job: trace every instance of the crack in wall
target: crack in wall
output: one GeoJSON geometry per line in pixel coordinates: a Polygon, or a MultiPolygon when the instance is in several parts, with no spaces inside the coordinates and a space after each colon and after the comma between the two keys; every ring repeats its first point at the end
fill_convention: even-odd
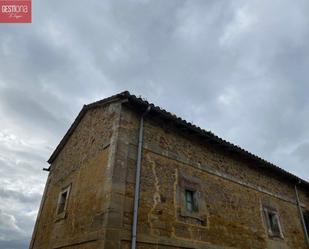
{"type": "Polygon", "coordinates": [[[153,213],[157,206],[161,201],[160,189],[159,180],[156,171],[156,165],[155,161],[153,161],[149,155],[146,155],[147,160],[150,162],[151,167],[154,178],[154,183],[155,191],[153,195],[153,205],[150,210],[148,214],[148,221],[150,228],[150,232],[151,234],[155,234],[153,227],[153,220],[158,220],[157,215],[153,215],[153,213]]]}

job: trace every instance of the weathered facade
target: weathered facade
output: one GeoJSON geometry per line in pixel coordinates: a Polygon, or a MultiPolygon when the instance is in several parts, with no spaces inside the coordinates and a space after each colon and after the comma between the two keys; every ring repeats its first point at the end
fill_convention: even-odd
{"type": "MultiPolygon", "coordinates": [[[[228,249],[303,249],[308,248],[305,231],[309,206],[309,183],[219,138],[212,134],[192,125],[157,107],[151,105],[150,111],[144,115],[142,153],[137,232],[137,248],[163,249],[187,249],[191,248],[228,249]]],[[[50,170],[41,205],[30,246],[31,249],[63,248],[68,249],[131,249],[134,194],[136,182],[136,168],[141,116],[150,104],[125,92],[101,101],[85,106],[49,160],[50,170]]]]}

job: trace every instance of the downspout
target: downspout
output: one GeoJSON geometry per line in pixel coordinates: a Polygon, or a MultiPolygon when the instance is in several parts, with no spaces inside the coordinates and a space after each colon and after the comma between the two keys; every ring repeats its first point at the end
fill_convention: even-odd
{"type": "Polygon", "coordinates": [[[298,208],[300,217],[301,217],[302,226],[303,226],[304,233],[306,240],[308,248],[309,248],[309,240],[308,233],[305,222],[301,206],[300,201],[299,195],[298,192],[297,185],[301,184],[301,180],[298,180],[300,181],[296,184],[295,185],[295,191],[297,203],[298,208]]]}
{"type": "Polygon", "coordinates": [[[136,168],[135,188],[134,203],[133,221],[132,228],[132,240],[131,249],[136,249],[137,230],[138,214],[139,203],[140,195],[140,183],[141,169],[142,149],[143,143],[144,123],[144,118],[150,110],[152,106],[148,106],[147,110],[142,114],[140,121],[138,143],[137,159],[136,168]]]}

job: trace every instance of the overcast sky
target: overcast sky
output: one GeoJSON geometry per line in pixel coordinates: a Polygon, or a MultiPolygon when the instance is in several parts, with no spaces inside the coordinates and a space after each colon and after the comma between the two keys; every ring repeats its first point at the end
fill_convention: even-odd
{"type": "Polygon", "coordinates": [[[33,24],[0,24],[0,249],[22,249],[28,246],[47,174],[41,169],[48,166],[46,161],[84,104],[127,90],[148,100],[224,138],[309,181],[309,98],[309,0],[225,0],[158,0],[122,1],[118,0],[54,1],[33,1],[33,24]]]}

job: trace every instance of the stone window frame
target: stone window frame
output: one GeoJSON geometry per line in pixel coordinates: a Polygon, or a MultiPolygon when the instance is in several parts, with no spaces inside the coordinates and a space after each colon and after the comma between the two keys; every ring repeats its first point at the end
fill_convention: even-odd
{"type": "Polygon", "coordinates": [[[72,184],[69,184],[60,191],[58,195],[57,206],[56,208],[55,221],[66,218],[67,210],[71,188],[72,184]],[[66,197],[65,198],[63,210],[59,213],[60,206],[62,198],[64,193],[66,193],[66,197]]]}
{"type": "Polygon", "coordinates": [[[281,225],[279,213],[277,209],[273,207],[265,205],[264,204],[262,209],[263,211],[263,215],[265,220],[266,228],[268,235],[271,238],[275,238],[284,239],[284,237],[282,227],[281,225]],[[271,227],[271,223],[269,219],[269,214],[274,215],[276,218],[278,225],[279,232],[274,232],[271,227]]]}
{"type": "Polygon", "coordinates": [[[200,224],[206,224],[207,226],[207,215],[206,204],[203,192],[201,187],[202,185],[201,181],[195,177],[191,177],[187,175],[182,175],[179,176],[179,177],[177,189],[177,204],[179,212],[178,213],[181,217],[195,219],[202,223],[200,224]],[[191,212],[187,210],[186,201],[186,191],[192,191],[194,194],[194,201],[195,205],[194,210],[195,211],[191,212]]]}

